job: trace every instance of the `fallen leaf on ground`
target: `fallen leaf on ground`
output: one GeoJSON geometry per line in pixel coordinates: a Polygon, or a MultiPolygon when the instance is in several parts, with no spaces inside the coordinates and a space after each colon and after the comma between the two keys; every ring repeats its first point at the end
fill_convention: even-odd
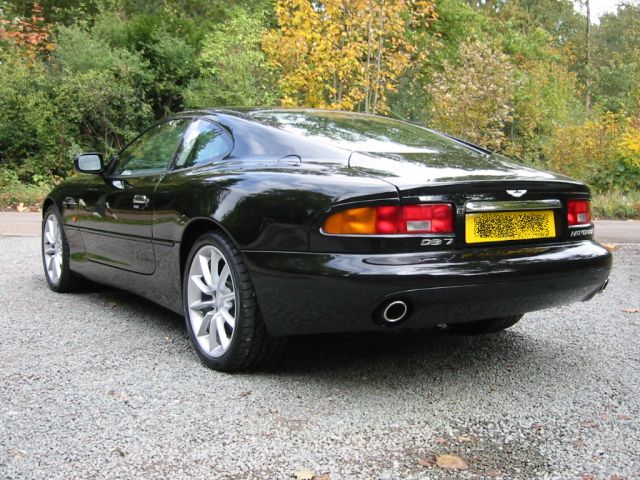
{"type": "Polygon", "coordinates": [[[314,475],[313,480],[330,480],[330,476],[328,474],[324,474],[319,476],[315,476],[314,475]]]}
{"type": "Polygon", "coordinates": [[[577,448],[581,448],[585,446],[585,442],[580,439],[576,439],[573,443],[574,447],[577,448]]]}
{"type": "Polygon", "coordinates": [[[129,399],[129,395],[125,392],[124,391],[120,391],[110,390],[108,393],[108,395],[121,400],[126,401],[129,399]]]}
{"type": "Polygon", "coordinates": [[[626,421],[631,420],[631,416],[621,414],[616,417],[620,420],[626,421]]]}
{"type": "Polygon", "coordinates": [[[240,393],[240,397],[245,397],[249,396],[252,392],[250,391],[245,391],[240,393]]]}
{"type": "Polygon", "coordinates": [[[491,470],[487,472],[486,475],[491,478],[496,478],[500,476],[501,476],[502,472],[499,470],[491,470]]]}
{"type": "Polygon", "coordinates": [[[429,468],[433,467],[436,463],[436,454],[434,451],[429,450],[425,451],[424,451],[423,455],[417,461],[419,465],[424,467],[429,468]]]}
{"type": "Polygon", "coordinates": [[[450,454],[446,454],[437,456],[436,461],[437,466],[444,469],[465,470],[469,468],[468,464],[460,457],[456,455],[450,454]]]}
{"type": "Polygon", "coordinates": [[[296,480],[312,480],[315,476],[315,472],[307,469],[303,469],[296,472],[295,475],[296,480]]]}
{"type": "Polygon", "coordinates": [[[586,474],[581,477],[581,480],[596,480],[595,476],[594,476],[590,474],[586,474]]]}
{"type": "Polygon", "coordinates": [[[126,456],[126,452],[119,447],[116,447],[113,451],[122,457],[124,457],[126,456]]]}
{"type": "Polygon", "coordinates": [[[20,202],[16,207],[16,210],[19,212],[25,212],[29,210],[29,208],[24,206],[24,203],[20,202]]]}
{"type": "Polygon", "coordinates": [[[581,421],[581,425],[584,427],[588,427],[590,428],[595,427],[596,424],[595,423],[592,419],[584,419],[581,421]]]}
{"type": "Polygon", "coordinates": [[[437,437],[435,441],[436,445],[446,445],[448,442],[445,438],[441,437],[437,437]]]}
{"type": "Polygon", "coordinates": [[[640,308],[627,308],[622,310],[625,312],[626,313],[640,313],[640,308]]]}
{"type": "Polygon", "coordinates": [[[24,457],[24,452],[20,450],[13,448],[12,447],[9,451],[12,457],[16,460],[22,460],[24,457]]]}
{"type": "Polygon", "coordinates": [[[544,428],[544,424],[539,423],[535,423],[531,425],[531,427],[532,429],[538,431],[544,428]]]}
{"type": "Polygon", "coordinates": [[[617,250],[618,249],[618,245],[606,243],[601,244],[610,252],[613,252],[617,250]]]}
{"type": "Polygon", "coordinates": [[[417,463],[421,466],[426,468],[430,468],[434,466],[435,464],[434,462],[428,459],[418,459],[417,463]]]}
{"type": "Polygon", "coordinates": [[[457,437],[459,442],[465,443],[469,443],[473,441],[473,438],[469,436],[465,435],[461,435],[457,437]]]}

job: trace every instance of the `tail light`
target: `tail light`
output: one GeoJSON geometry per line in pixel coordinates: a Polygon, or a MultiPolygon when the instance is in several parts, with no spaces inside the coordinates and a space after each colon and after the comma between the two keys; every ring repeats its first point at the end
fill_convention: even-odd
{"type": "Polygon", "coordinates": [[[355,208],[332,214],[325,222],[323,228],[324,232],[330,234],[385,235],[440,233],[446,234],[454,232],[454,216],[452,204],[422,204],[420,205],[390,206],[355,208]]]}
{"type": "Polygon", "coordinates": [[[587,224],[591,223],[590,204],[590,200],[574,199],[569,199],[567,205],[567,219],[569,227],[570,226],[587,224]]]}

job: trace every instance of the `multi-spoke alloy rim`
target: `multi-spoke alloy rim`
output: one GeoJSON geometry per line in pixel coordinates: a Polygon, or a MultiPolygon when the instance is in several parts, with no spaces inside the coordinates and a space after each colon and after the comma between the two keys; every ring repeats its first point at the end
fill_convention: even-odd
{"type": "Polygon", "coordinates": [[[192,330],[201,349],[209,355],[215,357],[220,357],[226,352],[231,342],[235,328],[236,316],[236,303],[235,288],[229,265],[223,255],[217,248],[208,245],[201,248],[193,258],[189,271],[189,277],[187,291],[188,312],[192,330]]]}
{"type": "Polygon", "coordinates": [[[62,272],[63,256],[62,238],[60,226],[56,217],[54,214],[50,214],[45,221],[43,232],[43,242],[42,242],[46,274],[52,283],[58,283],[62,272]]]}

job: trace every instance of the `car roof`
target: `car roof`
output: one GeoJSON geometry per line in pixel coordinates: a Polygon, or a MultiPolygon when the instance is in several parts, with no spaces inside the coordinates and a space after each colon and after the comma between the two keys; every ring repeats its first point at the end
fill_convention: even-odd
{"type": "Polygon", "coordinates": [[[267,107],[225,107],[221,108],[186,111],[178,115],[196,115],[206,117],[225,125],[239,143],[240,151],[246,154],[261,155],[294,155],[297,150],[307,157],[343,156],[344,152],[397,153],[417,153],[426,151],[456,154],[463,150],[477,154],[486,155],[492,153],[482,148],[411,122],[399,120],[386,116],[326,109],[267,107]],[[249,136],[260,136],[260,144],[248,141],[249,136]],[[271,143],[272,148],[264,148],[271,143]]]}

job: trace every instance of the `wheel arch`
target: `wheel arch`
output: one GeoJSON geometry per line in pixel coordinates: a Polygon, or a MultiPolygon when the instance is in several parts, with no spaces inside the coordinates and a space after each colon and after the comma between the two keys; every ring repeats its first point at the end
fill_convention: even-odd
{"type": "Polygon", "coordinates": [[[43,218],[46,213],[47,209],[51,206],[56,204],[55,203],[53,199],[49,197],[47,197],[44,201],[42,207],[42,212],[43,218]]]}
{"type": "Polygon", "coordinates": [[[220,233],[229,239],[233,244],[237,246],[233,238],[221,225],[211,218],[195,218],[185,228],[182,235],[180,245],[180,268],[181,282],[183,278],[186,262],[192,247],[196,240],[204,233],[212,231],[220,233]]]}

